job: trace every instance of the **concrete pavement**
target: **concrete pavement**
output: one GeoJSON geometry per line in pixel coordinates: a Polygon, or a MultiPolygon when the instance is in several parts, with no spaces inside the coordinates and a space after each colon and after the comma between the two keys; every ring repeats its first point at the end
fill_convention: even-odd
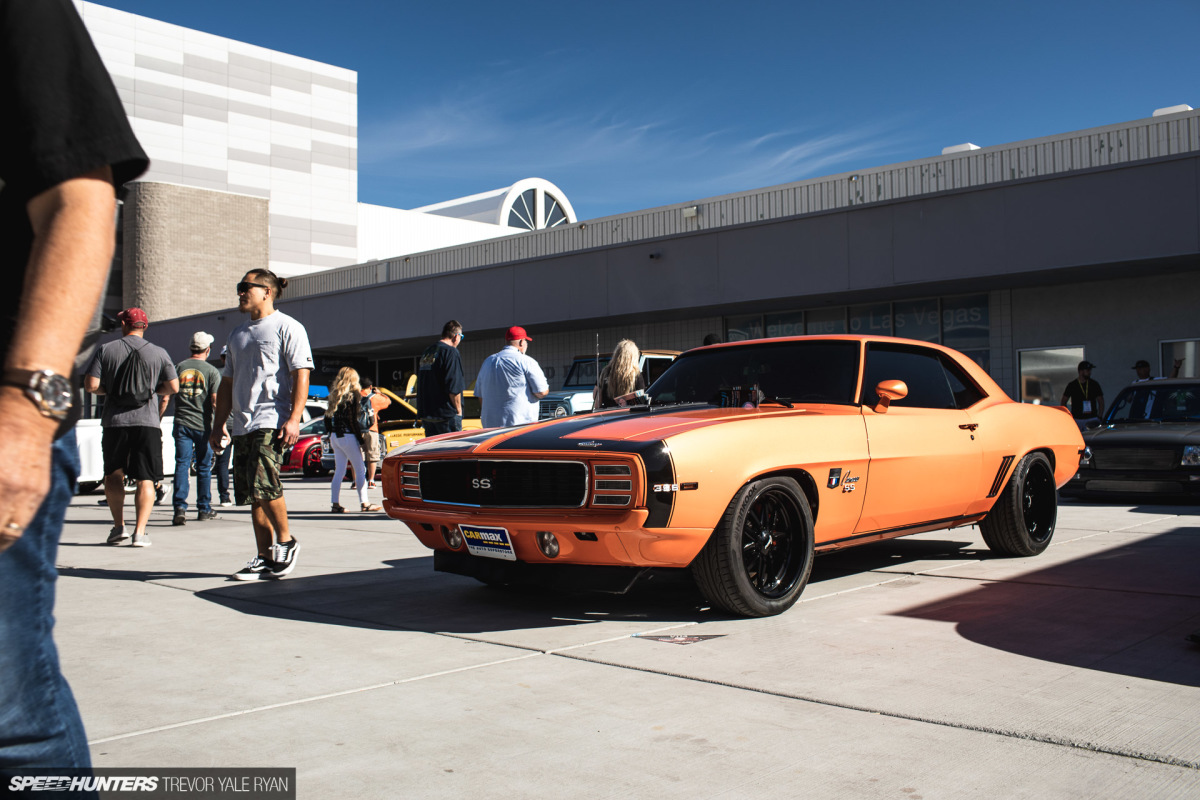
{"type": "Polygon", "coordinates": [[[226,580],[255,552],[246,508],[221,509],[221,520],[172,527],[169,505],[155,508],[150,549],[105,546],[110,519],[95,495],[74,498],[61,546],[57,637],[64,667],[81,706],[96,766],[295,766],[299,797],[882,797],[1198,797],[1200,790],[1200,649],[1184,637],[1200,626],[1200,506],[1062,504],[1054,545],[1032,559],[991,559],[976,529],[935,532],[821,557],[799,605],[779,618],[733,619],[710,610],[686,580],[661,580],[623,597],[494,591],[465,578],[433,573],[431,556],[402,525],[381,515],[329,514],[328,481],[292,479],[286,483],[294,533],[303,545],[295,572],[285,580],[239,583],[226,580]]]}

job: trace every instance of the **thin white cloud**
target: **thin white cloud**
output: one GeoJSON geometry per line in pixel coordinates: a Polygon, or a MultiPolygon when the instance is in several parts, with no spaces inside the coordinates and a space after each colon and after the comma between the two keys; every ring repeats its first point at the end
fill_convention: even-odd
{"type": "Polygon", "coordinates": [[[581,108],[562,94],[562,86],[545,86],[543,92],[527,93],[528,82],[509,72],[502,81],[484,81],[476,90],[450,93],[433,104],[378,122],[365,124],[360,131],[360,170],[367,183],[372,172],[393,176],[407,184],[402,193],[413,197],[411,207],[449,198],[468,181],[464,194],[503,186],[523,177],[544,177],[564,187],[582,216],[595,216],[789,182],[843,170],[863,168],[899,150],[898,126],[878,122],[839,132],[820,131],[817,125],[762,131],[727,125],[714,127],[683,104],[657,103],[642,116],[635,109],[581,108]]]}

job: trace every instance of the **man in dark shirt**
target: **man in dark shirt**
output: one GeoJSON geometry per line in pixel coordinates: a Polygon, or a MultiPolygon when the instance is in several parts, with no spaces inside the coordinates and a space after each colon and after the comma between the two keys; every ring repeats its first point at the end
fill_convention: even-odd
{"type": "Polygon", "coordinates": [[[0,471],[0,701],[0,771],[21,767],[89,767],[87,739],[71,691],[60,671],[52,634],[56,550],[79,466],[68,379],[103,290],[114,248],[115,188],[143,173],[148,162],[130,127],[112,82],[70,0],[0,0],[0,106],[5,112],[0,131],[0,262],[7,284],[0,296],[0,349],[4,362],[0,401],[0,464],[21,466],[0,471]]]}
{"type": "Polygon", "coordinates": [[[206,332],[198,330],[193,336],[189,347],[191,355],[176,365],[180,388],[176,396],[173,433],[176,456],[173,502],[173,525],[186,524],[190,469],[194,459],[197,471],[196,489],[197,520],[202,521],[217,519],[218,515],[212,510],[212,453],[210,441],[216,394],[221,381],[220,372],[208,361],[214,337],[206,332]]]}
{"type": "Polygon", "coordinates": [[[462,394],[465,388],[460,355],[457,348],[464,338],[462,326],[457,320],[451,320],[444,325],[441,339],[426,349],[420,358],[418,366],[416,394],[418,411],[421,415],[426,436],[462,430],[462,394]]]}
{"type": "Polygon", "coordinates": [[[1091,379],[1091,372],[1095,365],[1085,360],[1077,364],[1078,378],[1067,385],[1062,396],[1061,405],[1069,407],[1079,428],[1083,430],[1103,417],[1104,406],[1103,391],[1099,383],[1091,379]]]}

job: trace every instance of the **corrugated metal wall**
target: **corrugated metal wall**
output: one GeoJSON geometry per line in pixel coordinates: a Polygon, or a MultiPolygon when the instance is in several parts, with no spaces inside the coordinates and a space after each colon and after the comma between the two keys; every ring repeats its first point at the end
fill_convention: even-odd
{"type": "Polygon", "coordinates": [[[289,281],[288,298],[314,295],[418,277],[719,228],[1041,176],[1045,176],[1200,151],[1200,111],[1195,111],[922,160],[895,166],[811,180],[555,228],[298,277],[289,281]],[[684,217],[684,210],[695,207],[696,216],[684,217]]]}

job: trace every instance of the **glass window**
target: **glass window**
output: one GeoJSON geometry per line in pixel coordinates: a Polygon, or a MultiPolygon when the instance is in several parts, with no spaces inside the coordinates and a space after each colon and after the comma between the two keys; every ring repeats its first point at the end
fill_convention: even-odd
{"type": "Polygon", "coordinates": [[[876,304],[852,306],[848,307],[849,327],[849,333],[857,335],[879,335],[888,336],[892,335],[891,303],[876,304]]]}
{"type": "Polygon", "coordinates": [[[726,317],[726,336],[725,341],[729,342],[763,338],[763,322],[761,314],[726,317]]]}
{"type": "Polygon", "coordinates": [[[1200,367],[1197,362],[1200,358],[1200,340],[1187,340],[1161,342],[1161,376],[1172,377],[1176,363],[1180,358],[1178,378],[1193,378],[1200,377],[1200,367]]]}
{"type": "Polygon", "coordinates": [[[1018,351],[1019,389],[1020,402],[1059,406],[1064,390],[1068,383],[1077,377],[1077,365],[1084,357],[1084,347],[1078,346],[1024,350],[1018,351]]]}
{"type": "Polygon", "coordinates": [[[544,216],[544,228],[551,228],[564,224],[568,221],[566,215],[561,206],[557,198],[547,193],[543,195],[543,201],[545,209],[544,216]]]}
{"type": "Polygon", "coordinates": [[[662,357],[646,357],[642,371],[644,381],[647,387],[653,384],[666,370],[671,364],[673,359],[662,357]]]}
{"type": "Polygon", "coordinates": [[[942,301],[942,344],[960,351],[985,350],[990,348],[989,303],[987,294],[947,298],[942,301]]]}
{"type": "Polygon", "coordinates": [[[765,321],[766,337],[770,338],[801,335],[805,334],[804,323],[804,313],[800,311],[772,314],[766,314],[765,321]]]}
{"type": "Polygon", "coordinates": [[[954,396],[956,407],[960,409],[966,409],[983,399],[984,394],[964,371],[955,363],[943,356],[942,364],[946,372],[951,391],[954,396]]]}
{"type": "Polygon", "coordinates": [[[507,224],[511,227],[533,230],[537,228],[535,213],[535,189],[529,189],[514,199],[507,224]]]}
{"type": "Polygon", "coordinates": [[[872,344],[868,348],[864,381],[862,392],[862,404],[874,405],[879,401],[875,388],[879,382],[887,380],[901,380],[907,385],[908,396],[891,402],[893,406],[941,409],[953,409],[957,406],[938,353],[904,346],[872,344]]]}
{"type": "Polygon", "coordinates": [[[858,370],[858,344],[851,341],[793,340],[776,342],[770,341],[739,346],[690,351],[679,357],[653,386],[650,393],[654,404],[701,403],[723,406],[736,401],[735,387],[741,387],[743,398],[747,398],[751,387],[757,386],[764,397],[799,402],[852,405],[858,370]]]}
{"type": "Polygon", "coordinates": [[[839,308],[810,310],[805,313],[805,330],[807,334],[824,334],[829,335],[846,333],[845,307],[837,307],[839,308]]]}
{"type": "Polygon", "coordinates": [[[939,309],[937,298],[897,302],[893,304],[893,329],[896,336],[927,342],[940,343],[939,309]]]}

